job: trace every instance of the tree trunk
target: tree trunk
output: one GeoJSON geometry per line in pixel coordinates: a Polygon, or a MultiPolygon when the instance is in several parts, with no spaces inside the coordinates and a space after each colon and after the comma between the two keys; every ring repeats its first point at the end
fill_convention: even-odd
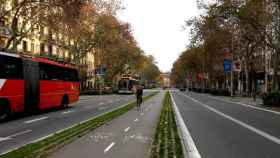
{"type": "Polygon", "coordinates": [[[275,55],[275,57],[273,59],[273,73],[274,71],[273,77],[273,81],[272,90],[275,91],[279,90],[279,83],[278,78],[279,62],[279,56],[280,50],[276,50],[275,55]]]}
{"type": "Polygon", "coordinates": [[[18,46],[20,42],[21,41],[15,38],[13,41],[13,45],[12,50],[15,52],[17,52],[17,46],[18,46]]]}
{"type": "Polygon", "coordinates": [[[245,64],[245,71],[246,83],[245,81],[246,85],[246,96],[250,95],[249,94],[249,76],[248,65],[246,61],[245,64]]]}
{"type": "Polygon", "coordinates": [[[11,45],[14,40],[14,37],[12,37],[8,39],[6,43],[5,48],[6,50],[10,48],[11,45]]]}

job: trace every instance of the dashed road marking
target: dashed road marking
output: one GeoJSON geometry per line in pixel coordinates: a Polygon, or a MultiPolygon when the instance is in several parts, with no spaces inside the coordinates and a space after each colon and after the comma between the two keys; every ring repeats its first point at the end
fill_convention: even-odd
{"type": "Polygon", "coordinates": [[[26,124],[34,123],[35,122],[43,120],[48,119],[48,117],[43,117],[39,118],[27,121],[23,122],[26,124]]]}
{"type": "Polygon", "coordinates": [[[115,142],[113,142],[104,150],[104,154],[106,154],[115,144],[115,142]]]}
{"type": "Polygon", "coordinates": [[[62,114],[67,114],[75,112],[73,110],[69,110],[69,111],[62,112],[62,114]]]}
{"type": "Polygon", "coordinates": [[[100,102],[99,105],[104,105],[105,103],[104,102],[100,102]]]}
{"type": "Polygon", "coordinates": [[[25,131],[19,132],[6,137],[0,137],[0,142],[6,141],[18,136],[26,134],[32,132],[32,130],[27,130],[25,131]]]}
{"type": "Polygon", "coordinates": [[[68,127],[57,131],[49,134],[45,136],[39,138],[29,142],[25,143],[21,145],[19,145],[11,149],[1,152],[0,151],[0,155],[3,155],[16,150],[19,148],[29,144],[36,143],[40,141],[50,137],[58,133],[60,133],[68,129],[75,127],[76,125],[84,123],[89,121],[93,119],[109,113],[113,111],[124,107],[128,105],[128,104],[132,104],[133,102],[132,100],[131,102],[121,105],[118,107],[112,109],[108,111],[91,118],[88,119],[80,122],[81,123],[74,124],[68,127]]]}
{"type": "Polygon", "coordinates": [[[145,114],[143,113],[139,114],[142,116],[145,114]]]}
{"type": "Polygon", "coordinates": [[[124,131],[125,133],[129,131],[130,129],[130,127],[127,127],[124,131]]]}
{"type": "Polygon", "coordinates": [[[0,137],[0,142],[2,142],[10,139],[12,138],[6,137],[0,137]]]}
{"type": "Polygon", "coordinates": [[[25,134],[30,133],[33,131],[31,130],[27,130],[25,131],[19,132],[11,135],[7,137],[12,138],[25,134]]]}
{"type": "Polygon", "coordinates": [[[99,107],[98,110],[104,110],[109,108],[110,107],[103,106],[101,107],[99,107]]]}

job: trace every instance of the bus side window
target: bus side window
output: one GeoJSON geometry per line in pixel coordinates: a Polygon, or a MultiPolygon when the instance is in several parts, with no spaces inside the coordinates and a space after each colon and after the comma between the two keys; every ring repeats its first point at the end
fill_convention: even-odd
{"type": "Polygon", "coordinates": [[[64,69],[63,72],[63,80],[66,81],[79,81],[78,73],[77,70],[73,69],[64,69]]]}
{"type": "Polygon", "coordinates": [[[40,80],[49,80],[50,78],[49,77],[48,70],[48,66],[45,64],[41,63],[39,64],[40,70],[40,80]]]}
{"type": "Polygon", "coordinates": [[[63,73],[64,69],[58,66],[50,65],[42,63],[40,63],[40,75],[41,79],[46,80],[59,81],[63,80],[64,76],[63,73]]]}
{"type": "Polygon", "coordinates": [[[51,77],[51,80],[55,81],[62,80],[61,73],[61,68],[56,66],[50,65],[50,69],[49,74],[51,75],[50,79],[51,77]]]}
{"type": "Polygon", "coordinates": [[[48,80],[48,77],[44,70],[40,70],[40,79],[43,80],[48,80]]]}

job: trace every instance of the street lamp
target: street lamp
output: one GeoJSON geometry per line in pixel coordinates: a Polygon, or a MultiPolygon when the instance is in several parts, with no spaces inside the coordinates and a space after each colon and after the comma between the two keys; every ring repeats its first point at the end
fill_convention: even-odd
{"type": "MultiPolygon", "coordinates": [[[[233,52],[234,46],[234,37],[235,23],[238,23],[236,22],[240,20],[232,15],[232,10],[233,6],[231,6],[230,17],[230,21],[229,19],[230,25],[232,26],[231,45],[231,58],[232,62],[231,67],[231,87],[230,87],[231,89],[230,94],[231,92],[231,97],[233,97],[234,93],[234,88],[233,84],[234,76],[234,67],[233,65],[234,61],[233,63],[234,59],[234,50],[233,52]]],[[[232,0],[232,4],[233,3],[236,1],[232,0]]]]}

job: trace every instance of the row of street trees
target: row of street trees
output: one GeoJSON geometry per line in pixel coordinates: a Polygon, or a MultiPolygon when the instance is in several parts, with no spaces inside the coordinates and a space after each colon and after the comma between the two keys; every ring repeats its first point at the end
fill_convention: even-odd
{"type": "MultiPolygon", "coordinates": [[[[82,81],[86,81],[88,73],[85,61],[88,55],[91,54],[95,57],[95,67],[106,68],[106,73],[104,77],[106,85],[113,86],[120,75],[124,73],[139,74],[149,74],[150,71],[154,71],[154,67],[157,68],[156,73],[158,76],[153,76],[152,79],[157,81],[160,72],[157,67],[154,60],[150,60],[139,47],[132,34],[131,26],[118,20],[116,16],[117,12],[123,8],[121,0],[7,0],[0,0],[0,18],[1,24],[1,28],[7,35],[5,44],[1,45],[2,49],[9,50],[16,52],[18,45],[22,44],[23,39],[30,39],[36,36],[43,42],[49,45],[53,45],[62,50],[69,53],[72,58],[66,59],[80,67],[82,81]],[[147,65],[152,65],[151,70],[149,68],[147,65]],[[47,29],[47,36],[44,35],[47,29]]],[[[54,54],[47,54],[51,56],[54,54]]]]}
{"type": "Polygon", "coordinates": [[[172,72],[172,79],[174,83],[185,83],[187,79],[195,82],[196,86],[212,88],[229,88],[237,89],[243,94],[249,95],[256,91],[261,82],[263,83],[262,92],[275,91],[279,90],[279,69],[280,39],[280,27],[279,22],[280,12],[280,1],[276,0],[218,0],[210,4],[199,3],[199,7],[203,9],[203,14],[198,17],[192,18],[186,22],[186,26],[191,26],[191,42],[187,48],[175,63],[172,72]],[[226,73],[223,66],[225,58],[241,66],[241,70],[226,73]],[[230,82],[232,75],[232,82],[230,82]]]}
{"type": "Polygon", "coordinates": [[[111,15],[103,15],[98,18],[95,31],[95,35],[94,41],[95,47],[97,51],[99,61],[99,65],[101,65],[107,69],[105,77],[105,82],[109,85],[116,85],[119,77],[123,74],[134,75],[139,76],[143,79],[150,81],[158,81],[160,73],[155,61],[152,56],[146,56],[145,54],[139,47],[133,36],[132,31],[130,24],[126,23],[122,23],[117,20],[117,18],[111,15]]]}

